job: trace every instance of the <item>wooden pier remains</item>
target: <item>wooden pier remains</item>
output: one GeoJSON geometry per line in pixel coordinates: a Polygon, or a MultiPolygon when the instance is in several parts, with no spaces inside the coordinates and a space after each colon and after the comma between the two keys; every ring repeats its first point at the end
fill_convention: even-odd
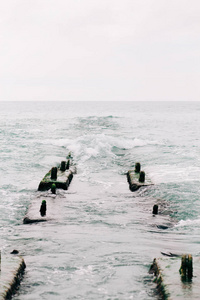
{"type": "Polygon", "coordinates": [[[155,258],[151,266],[150,271],[154,276],[154,281],[156,285],[161,298],[165,300],[177,300],[200,299],[199,289],[200,273],[200,257],[194,257],[193,259],[191,255],[178,255],[170,254],[167,257],[155,258]],[[186,265],[184,264],[187,260],[186,265]]]}
{"type": "Polygon", "coordinates": [[[140,163],[136,163],[135,166],[135,170],[129,170],[127,173],[127,180],[129,184],[129,187],[132,192],[135,191],[136,191],[141,187],[152,185],[152,183],[148,177],[147,179],[144,171],[141,171],[141,168],[140,163]]]}
{"type": "Polygon", "coordinates": [[[76,171],[76,170],[74,166],[70,166],[70,164],[69,159],[66,164],[66,168],[63,167],[63,163],[65,162],[61,162],[61,165],[58,167],[53,167],[44,177],[41,181],[38,187],[38,191],[46,191],[52,188],[52,184],[55,184],[57,189],[62,189],[67,190],[70,184],[73,177],[73,175],[76,171]]]}
{"type": "Polygon", "coordinates": [[[62,205],[58,205],[58,198],[56,201],[56,190],[59,189],[67,190],[73,178],[73,176],[76,172],[76,168],[72,165],[71,160],[71,154],[70,157],[67,161],[62,161],[58,167],[53,167],[44,177],[40,183],[38,187],[38,191],[45,192],[35,196],[32,200],[27,212],[23,220],[24,224],[43,222],[50,220],[59,218],[62,212],[62,205]],[[47,190],[51,189],[51,193],[47,190]]]}
{"type": "Polygon", "coordinates": [[[2,255],[1,257],[1,261],[0,282],[0,300],[10,299],[14,293],[16,289],[20,283],[21,280],[26,266],[23,258],[19,256],[15,256],[9,255],[11,256],[6,256],[2,255]]]}

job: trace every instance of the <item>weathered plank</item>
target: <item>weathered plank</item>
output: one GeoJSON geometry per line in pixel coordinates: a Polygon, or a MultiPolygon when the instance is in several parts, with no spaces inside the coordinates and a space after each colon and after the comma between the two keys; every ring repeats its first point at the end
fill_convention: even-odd
{"type": "Polygon", "coordinates": [[[155,258],[149,272],[154,274],[154,280],[157,286],[159,292],[162,299],[176,300],[191,299],[200,299],[200,289],[199,285],[200,277],[200,258],[198,257],[193,258],[193,278],[190,280],[184,280],[180,273],[181,261],[181,256],[175,256],[171,254],[172,257],[167,257],[155,258]]]}
{"type": "Polygon", "coordinates": [[[27,224],[31,223],[44,222],[50,220],[59,219],[60,216],[62,212],[62,205],[60,197],[59,200],[56,195],[52,194],[47,194],[41,195],[41,194],[34,198],[33,198],[25,216],[22,223],[27,224]],[[40,212],[41,205],[44,200],[46,201],[46,213],[43,217],[40,212]]]}
{"type": "Polygon", "coordinates": [[[24,261],[22,257],[18,256],[6,256],[2,255],[1,260],[0,284],[0,300],[6,299],[10,299],[13,293],[14,293],[22,278],[23,273],[26,266],[24,261]]]}
{"type": "Polygon", "coordinates": [[[74,172],[75,174],[75,169],[73,166],[68,169],[69,170],[61,171],[58,167],[57,172],[57,178],[52,179],[51,176],[51,170],[47,173],[40,183],[38,189],[38,191],[45,191],[51,189],[52,184],[56,184],[56,188],[61,189],[67,190],[73,177],[74,172]]]}

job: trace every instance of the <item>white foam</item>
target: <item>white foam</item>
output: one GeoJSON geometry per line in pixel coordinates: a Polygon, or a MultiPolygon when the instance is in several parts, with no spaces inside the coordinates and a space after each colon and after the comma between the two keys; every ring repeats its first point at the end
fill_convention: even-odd
{"type": "Polygon", "coordinates": [[[172,165],[165,164],[163,165],[160,164],[158,167],[158,165],[154,165],[146,168],[146,171],[152,179],[154,183],[160,184],[161,183],[172,183],[189,182],[200,181],[200,175],[198,169],[199,168],[194,167],[192,168],[187,166],[185,167],[179,167],[172,165]]]}
{"type": "Polygon", "coordinates": [[[137,138],[131,139],[120,137],[121,138],[103,134],[86,134],[77,138],[73,140],[64,138],[65,139],[49,139],[43,140],[43,144],[50,144],[62,147],[70,148],[71,151],[75,150],[75,151],[80,149],[80,146],[86,147],[87,144],[88,148],[93,148],[98,145],[100,149],[103,148],[107,147],[110,151],[113,147],[117,147],[123,149],[131,149],[135,147],[142,147],[148,145],[155,145],[160,144],[158,141],[154,140],[145,140],[137,138]]]}
{"type": "Polygon", "coordinates": [[[200,217],[197,219],[192,220],[190,219],[185,220],[181,220],[178,222],[179,223],[175,225],[175,227],[179,227],[192,226],[200,225],[200,217]]]}

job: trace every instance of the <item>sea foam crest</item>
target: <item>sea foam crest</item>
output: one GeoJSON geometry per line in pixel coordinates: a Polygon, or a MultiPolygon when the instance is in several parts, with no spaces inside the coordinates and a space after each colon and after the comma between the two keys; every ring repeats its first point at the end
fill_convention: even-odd
{"type": "Polygon", "coordinates": [[[197,219],[192,220],[190,219],[185,220],[181,220],[178,222],[179,223],[175,225],[175,227],[179,227],[192,226],[200,225],[200,217],[197,219]]]}
{"type": "Polygon", "coordinates": [[[84,135],[73,140],[66,140],[68,139],[57,141],[60,146],[64,146],[74,153],[74,155],[79,157],[82,155],[86,156],[87,158],[103,156],[103,157],[108,156],[114,156],[112,149],[115,147],[124,150],[128,150],[136,147],[140,147],[157,142],[153,141],[149,141],[135,138],[136,139],[132,139],[124,137],[112,136],[104,134],[97,134],[99,135],[91,134],[87,134],[89,135],[84,135]]]}
{"type": "Polygon", "coordinates": [[[103,134],[86,134],[84,135],[79,137],[75,139],[55,139],[43,141],[44,144],[52,144],[57,146],[66,147],[76,147],[76,145],[82,144],[87,145],[85,144],[92,145],[98,143],[101,145],[101,143],[107,143],[110,145],[110,149],[112,147],[117,147],[123,149],[131,149],[135,147],[140,147],[148,145],[156,145],[160,142],[156,141],[145,140],[137,138],[132,139],[120,136],[116,136],[114,137],[109,135],[103,134]]]}
{"type": "Polygon", "coordinates": [[[147,145],[158,144],[158,142],[145,139],[137,138],[131,138],[126,135],[119,135],[116,130],[115,135],[104,133],[95,134],[95,133],[88,132],[88,134],[84,134],[75,138],[74,137],[70,139],[69,137],[65,138],[55,139],[49,139],[43,140],[43,144],[51,146],[52,145],[58,147],[66,148],[66,152],[71,151],[76,161],[82,162],[83,163],[91,159],[106,159],[108,162],[115,158],[119,151],[125,154],[124,151],[133,149],[137,147],[144,147],[147,145]]]}

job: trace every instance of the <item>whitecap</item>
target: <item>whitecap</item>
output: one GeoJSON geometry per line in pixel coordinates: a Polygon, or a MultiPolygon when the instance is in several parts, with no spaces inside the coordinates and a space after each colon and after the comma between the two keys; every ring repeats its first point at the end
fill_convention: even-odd
{"type": "Polygon", "coordinates": [[[200,225],[200,218],[192,220],[190,219],[185,220],[181,220],[178,222],[179,223],[175,225],[175,227],[179,227],[192,226],[200,225]]]}

